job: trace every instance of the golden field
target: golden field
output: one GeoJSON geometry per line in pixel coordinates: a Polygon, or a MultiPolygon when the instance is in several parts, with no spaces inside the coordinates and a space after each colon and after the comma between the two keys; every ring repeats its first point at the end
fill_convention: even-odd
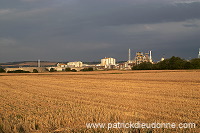
{"type": "Polygon", "coordinates": [[[142,132],[164,132],[168,133],[173,132],[192,132],[196,133],[200,132],[200,70],[161,71],[155,70],[150,71],[105,71],[83,72],[64,72],[29,74],[0,74],[0,132],[10,133],[15,132],[45,132],[99,132],[133,132],[137,133],[142,132]],[[196,123],[196,128],[192,129],[118,129],[113,129],[109,130],[100,128],[94,129],[90,129],[86,128],[86,123],[104,123],[127,122],[131,122],[145,122],[150,123],[154,122],[167,123],[196,123]]]}

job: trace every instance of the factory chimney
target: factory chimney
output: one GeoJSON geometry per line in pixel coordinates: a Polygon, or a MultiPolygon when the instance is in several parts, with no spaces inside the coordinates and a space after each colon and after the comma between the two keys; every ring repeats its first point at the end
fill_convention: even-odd
{"type": "Polygon", "coordinates": [[[132,62],[131,61],[131,50],[129,48],[128,55],[128,63],[132,62]]]}
{"type": "Polygon", "coordinates": [[[200,58],[200,47],[199,50],[198,58],[200,58]]]}
{"type": "Polygon", "coordinates": [[[152,64],[152,51],[149,51],[149,60],[152,64]]]}

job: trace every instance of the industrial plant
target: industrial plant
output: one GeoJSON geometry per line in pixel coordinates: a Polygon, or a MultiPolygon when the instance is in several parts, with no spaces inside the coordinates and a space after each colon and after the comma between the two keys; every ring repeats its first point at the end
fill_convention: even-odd
{"type": "MultiPolygon", "coordinates": [[[[59,71],[66,71],[66,69],[68,69],[78,71],[84,70],[88,68],[92,69],[93,70],[106,70],[110,69],[123,70],[131,70],[132,68],[133,67],[138,65],[144,62],[148,62],[154,64],[152,56],[152,52],[151,50],[147,52],[136,52],[134,57],[132,57],[131,53],[131,49],[128,49],[128,60],[124,62],[117,63],[116,59],[112,57],[108,57],[102,58],[100,64],[85,64],[81,61],[77,61],[64,63],[60,63],[60,62],[55,65],[51,66],[42,66],[40,60],[38,60],[37,66],[31,67],[33,66],[25,67],[13,67],[15,68],[6,67],[5,70],[6,72],[11,71],[22,70],[32,72],[36,71],[41,72],[52,71],[50,70],[59,71]]],[[[200,50],[199,48],[198,58],[200,58],[200,50]]],[[[162,60],[161,61],[165,60],[164,57],[160,59],[162,60]]]]}

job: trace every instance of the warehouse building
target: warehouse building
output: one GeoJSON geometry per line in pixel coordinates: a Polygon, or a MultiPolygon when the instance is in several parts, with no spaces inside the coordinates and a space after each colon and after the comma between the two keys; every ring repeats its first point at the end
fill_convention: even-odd
{"type": "Polygon", "coordinates": [[[82,67],[83,65],[84,64],[80,61],[77,61],[73,62],[69,62],[68,61],[67,66],[71,68],[72,67],[82,67]]]}

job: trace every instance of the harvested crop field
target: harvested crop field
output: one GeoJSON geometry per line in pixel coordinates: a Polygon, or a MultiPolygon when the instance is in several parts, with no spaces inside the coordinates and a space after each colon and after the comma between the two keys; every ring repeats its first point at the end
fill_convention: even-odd
{"type": "Polygon", "coordinates": [[[200,132],[200,70],[160,71],[152,71],[105,71],[83,72],[64,72],[29,74],[0,74],[0,132],[71,132],[126,132],[131,131],[136,133],[139,132],[185,132],[200,132]],[[146,129],[136,128],[132,129],[116,128],[108,130],[107,128],[95,128],[91,129],[86,127],[86,123],[116,123],[119,122],[164,123],[196,123],[196,128],[186,128],[146,129]]]}

